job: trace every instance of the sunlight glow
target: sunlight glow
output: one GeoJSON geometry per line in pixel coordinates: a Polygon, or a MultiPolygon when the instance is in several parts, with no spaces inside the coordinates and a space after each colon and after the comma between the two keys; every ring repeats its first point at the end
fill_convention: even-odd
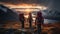
{"type": "Polygon", "coordinates": [[[11,5],[10,8],[14,9],[17,11],[18,11],[29,12],[27,13],[34,11],[46,10],[47,8],[47,7],[39,5],[29,4],[22,4],[18,5],[11,5]],[[18,9],[15,9],[16,7],[18,9]]]}

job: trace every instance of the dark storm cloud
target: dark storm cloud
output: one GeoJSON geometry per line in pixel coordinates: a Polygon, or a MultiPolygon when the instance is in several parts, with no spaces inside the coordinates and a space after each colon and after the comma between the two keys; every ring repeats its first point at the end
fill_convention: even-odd
{"type": "Polygon", "coordinates": [[[60,11],[60,0],[54,0],[53,6],[52,4],[53,9],[60,11]]]}
{"type": "Polygon", "coordinates": [[[10,3],[15,4],[26,3],[34,3],[39,4],[46,5],[52,0],[0,0],[0,2],[10,3]]]}
{"type": "Polygon", "coordinates": [[[17,0],[0,0],[0,2],[6,3],[15,4],[21,3],[21,0],[20,2],[17,0]]]}

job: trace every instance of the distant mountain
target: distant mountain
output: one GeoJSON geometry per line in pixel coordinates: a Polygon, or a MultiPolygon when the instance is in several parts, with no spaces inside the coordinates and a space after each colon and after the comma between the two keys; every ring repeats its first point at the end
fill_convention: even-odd
{"type": "Polygon", "coordinates": [[[44,18],[47,19],[58,20],[60,20],[60,11],[55,10],[52,10],[48,11],[44,11],[42,12],[46,14],[43,14],[44,18]]]}
{"type": "Polygon", "coordinates": [[[3,5],[0,5],[0,21],[3,22],[7,21],[5,22],[10,21],[19,21],[19,17],[18,14],[13,11],[7,7],[3,5]]]}

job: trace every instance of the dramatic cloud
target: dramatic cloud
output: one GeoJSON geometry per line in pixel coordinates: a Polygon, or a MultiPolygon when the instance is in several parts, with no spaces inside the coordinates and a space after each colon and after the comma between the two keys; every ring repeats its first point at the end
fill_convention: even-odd
{"type": "Polygon", "coordinates": [[[30,4],[34,3],[39,4],[46,5],[52,0],[0,0],[0,2],[8,3],[15,4],[26,3],[32,3],[30,4]]]}
{"type": "Polygon", "coordinates": [[[56,9],[57,7],[57,10],[60,10],[60,6],[59,8],[60,4],[60,0],[0,0],[0,4],[2,1],[2,3],[9,4],[15,4],[15,5],[23,3],[33,4],[37,4],[47,6],[51,9],[51,8],[54,9],[55,8],[56,9]]]}

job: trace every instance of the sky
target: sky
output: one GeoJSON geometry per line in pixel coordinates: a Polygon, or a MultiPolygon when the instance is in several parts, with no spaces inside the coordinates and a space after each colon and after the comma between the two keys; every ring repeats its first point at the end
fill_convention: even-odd
{"type": "Polygon", "coordinates": [[[0,3],[6,4],[10,4],[17,5],[24,3],[31,4],[37,4],[49,7],[49,9],[53,9],[60,10],[60,6],[59,8],[60,4],[60,0],[0,0],[0,3]]]}
{"type": "Polygon", "coordinates": [[[47,9],[52,11],[53,9],[53,12],[49,12],[51,11],[48,12],[45,12],[47,17],[48,16],[49,16],[48,19],[51,18],[49,19],[53,19],[52,17],[54,16],[55,18],[54,19],[56,19],[60,20],[60,4],[60,0],[0,0],[0,4],[1,3],[9,5],[18,5],[23,3],[30,4],[36,4],[45,6],[49,8],[50,9],[47,9]],[[56,10],[56,11],[55,12],[55,10],[56,10]],[[58,19],[58,18],[59,18],[59,19],[58,19]]]}
{"type": "Polygon", "coordinates": [[[48,5],[49,2],[51,2],[51,0],[0,0],[0,2],[8,4],[15,4],[15,5],[23,3],[32,4],[37,4],[44,5],[48,5]]]}
{"type": "Polygon", "coordinates": [[[46,3],[50,1],[48,0],[0,0],[0,2],[11,3],[15,4],[26,3],[46,3]]]}

